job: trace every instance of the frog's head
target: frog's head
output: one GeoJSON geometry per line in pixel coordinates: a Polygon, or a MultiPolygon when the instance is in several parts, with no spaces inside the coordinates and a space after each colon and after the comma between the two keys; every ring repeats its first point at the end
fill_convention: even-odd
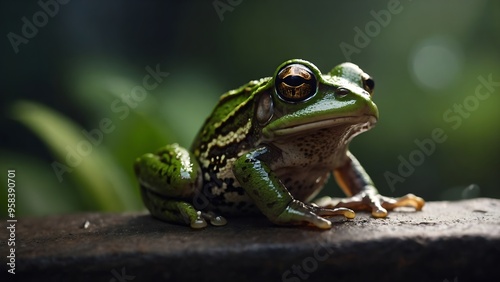
{"type": "Polygon", "coordinates": [[[330,128],[342,125],[355,129],[351,136],[370,129],[378,120],[378,109],[372,100],[374,81],[357,66],[351,63],[344,63],[337,66],[328,73],[323,75],[312,63],[302,60],[290,60],[279,66],[266,88],[272,90],[263,95],[257,108],[256,116],[262,126],[262,137],[266,140],[272,140],[276,138],[305,134],[326,128],[330,128]]]}

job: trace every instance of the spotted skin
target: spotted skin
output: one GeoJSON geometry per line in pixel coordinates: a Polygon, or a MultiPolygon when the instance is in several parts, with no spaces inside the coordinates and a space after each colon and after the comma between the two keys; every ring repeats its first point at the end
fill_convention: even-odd
{"type": "Polygon", "coordinates": [[[330,73],[322,74],[312,63],[302,60],[289,60],[277,68],[273,77],[252,81],[223,95],[202,127],[189,151],[176,144],[165,146],[153,154],[147,154],[137,159],[134,166],[141,188],[143,200],[153,216],[166,221],[189,225],[193,228],[204,228],[208,222],[217,226],[225,224],[226,220],[217,214],[236,215],[263,213],[271,222],[282,225],[310,225],[323,229],[331,228],[330,216],[340,215],[350,219],[354,217],[354,210],[371,210],[374,217],[384,217],[390,209],[400,206],[411,206],[418,210],[422,208],[424,200],[410,194],[396,200],[379,195],[371,180],[359,163],[349,151],[348,146],[353,137],[373,127],[378,118],[378,109],[372,101],[374,83],[372,79],[354,64],[344,63],[334,68],[330,73]],[[332,172],[346,195],[352,196],[337,203],[327,202],[321,207],[309,203],[324,186],[332,172]]]}

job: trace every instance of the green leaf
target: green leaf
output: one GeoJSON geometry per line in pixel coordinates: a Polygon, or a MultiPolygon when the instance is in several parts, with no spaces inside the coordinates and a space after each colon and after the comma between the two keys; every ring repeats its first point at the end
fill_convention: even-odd
{"type": "Polygon", "coordinates": [[[74,183],[80,183],[75,188],[80,195],[86,207],[107,211],[120,211],[131,207],[136,208],[140,206],[140,202],[132,191],[134,191],[130,184],[125,179],[123,171],[117,166],[106,148],[100,143],[93,144],[82,133],[78,126],[63,116],[44,106],[33,102],[21,101],[14,104],[11,111],[13,118],[19,121],[28,127],[41,139],[47,144],[57,160],[53,161],[51,165],[58,180],[62,182],[68,177],[75,179],[74,183]]]}

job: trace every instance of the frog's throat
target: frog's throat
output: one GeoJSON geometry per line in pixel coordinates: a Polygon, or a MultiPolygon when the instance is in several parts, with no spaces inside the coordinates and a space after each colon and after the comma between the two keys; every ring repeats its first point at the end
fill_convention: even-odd
{"type": "Polygon", "coordinates": [[[289,136],[297,134],[302,134],[308,132],[315,131],[320,129],[329,128],[341,125],[345,125],[349,124],[356,125],[356,127],[359,131],[356,133],[360,133],[368,130],[374,126],[377,120],[376,116],[368,115],[364,115],[362,116],[355,116],[341,117],[321,120],[303,123],[281,128],[275,130],[273,135],[276,137],[289,136]]]}

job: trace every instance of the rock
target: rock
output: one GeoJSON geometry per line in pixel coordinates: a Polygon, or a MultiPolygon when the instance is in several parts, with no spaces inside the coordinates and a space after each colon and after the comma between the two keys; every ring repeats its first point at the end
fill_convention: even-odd
{"type": "MultiPolygon", "coordinates": [[[[335,220],[331,230],[325,231],[304,227],[281,227],[272,225],[264,218],[229,218],[229,224],[223,227],[210,226],[203,230],[192,230],[188,227],[164,223],[153,218],[146,213],[127,213],[123,214],[93,213],[19,219],[16,225],[16,277],[21,281],[246,281],[448,281],[500,281],[500,200],[482,198],[455,202],[428,202],[421,213],[405,210],[390,213],[387,219],[373,219],[366,213],[358,213],[354,220],[335,220]]],[[[2,235],[1,248],[4,268],[7,262],[7,243],[2,235]]],[[[1,281],[10,281],[14,276],[3,270],[1,281]]]]}

